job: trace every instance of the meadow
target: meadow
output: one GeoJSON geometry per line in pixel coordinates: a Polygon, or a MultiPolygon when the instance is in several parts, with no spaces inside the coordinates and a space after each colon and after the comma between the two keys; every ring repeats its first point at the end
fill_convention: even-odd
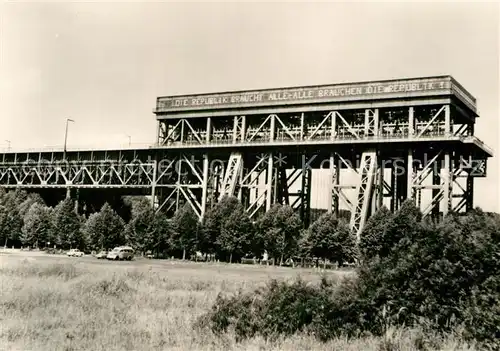
{"type": "MultiPolygon", "coordinates": [[[[384,337],[368,336],[356,339],[337,338],[323,344],[313,337],[299,333],[291,337],[269,341],[258,337],[236,343],[234,335],[230,332],[221,336],[196,326],[197,318],[209,310],[219,293],[228,294],[241,290],[250,291],[267,283],[270,279],[291,280],[299,277],[315,285],[325,273],[329,278],[339,280],[351,271],[333,271],[319,272],[312,269],[305,269],[251,265],[183,262],[179,261],[138,259],[131,262],[116,262],[100,261],[92,257],[72,258],[42,254],[2,253],[0,257],[0,350],[36,350],[215,350],[414,350],[423,336],[419,330],[390,328],[384,337]]],[[[474,350],[473,346],[467,345],[451,336],[438,340],[440,350],[474,350]]]]}

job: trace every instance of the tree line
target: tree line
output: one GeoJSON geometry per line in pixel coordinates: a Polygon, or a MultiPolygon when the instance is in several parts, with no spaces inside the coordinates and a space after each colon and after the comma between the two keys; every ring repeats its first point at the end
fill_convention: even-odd
{"type": "Polygon", "coordinates": [[[366,222],[359,245],[359,259],[355,274],[347,276],[342,280],[325,278],[317,285],[300,280],[293,282],[273,281],[252,291],[244,291],[218,296],[211,308],[199,318],[197,326],[206,327],[217,333],[230,332],[240,340],[256,336],[267,338],[305,333],[324,341],[334,338],[357,338],[376,335],[385,337],[383,344],[379,345],[380,350],[400,350],[400,342],[393,337],[394,330],[408,328],[417,333],[414,346],[409,348],[418,350],[439,349],[445,333],[457,340],[472,341],[471,347],[483,350],[500,350],[500,214],[484,212],[479,208],[463,213],[450,212],[437,222],[426,216],[408,199],[394,214],[383,207],[366,222]]]}
{"type": "Polygon", "coordinates": [[[341,264],[355,260],[357,252],[354,234],[350,231],[347,220],[335,217],[332,213],[324,213],[307,229],[303,228],[300,218],[291,207],[277,204],[255,220],[251,220],[240,202],[235,197],[226,197],[209,209],[201,222],[188,204],[181,207],[171,219],[161,212],[156,213],[146,197],[127,197],[124,201],[131,215],[125,220],[108,204],[104,204],[100,210],[86,217],[76,212],[74,200],[67,198],[54,207],[47,206],[39,194],[17,190],[8,192],[0,188],[0,243],[6,246],[55,247],[62,249],[78,248],[83,251],[97,251],[123,245],[130,245],[140,252],[150,251],[160,256],[173,256],[185,259],[198,252],[229,262],[238,262],[244,257],[261,258],[265,253],[276,262],[281,264],[294,257],[317,257],[341,264]]]}

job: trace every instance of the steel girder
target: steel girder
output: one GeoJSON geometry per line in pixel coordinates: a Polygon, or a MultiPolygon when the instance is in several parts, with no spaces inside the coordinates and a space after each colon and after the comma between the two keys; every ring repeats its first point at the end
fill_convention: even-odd
{"type": "Polygon", "coordinates": [[[184,117],[158,120],[158,145],[148,150],[129,150],[131,162],[118,152],[68,152],[68,159],[63,162],[60,154],[52,154],[46,161],[32,153],[20,154],[2,154],[0,165],[0,186],[11,188],[104,188],[144,189],[150,193],[157,210],[173,212],[186,202],[200,218],[225,194],[236,196],[244,203],[249,214],[253,217],[277,203],[288,204],[299,211],[307,223],[311,202],[313,162],[318,153],[330,160],[328,192],[319,191],[329,197],[326,209],[337,213],[341,207],[350,211],[357,218],[351,225],[358,232],[368,216],[389,201],[392,210],[396,211],[405,198],[413,198],[426,215],[472,208],[473,180],[486,165],[485,158],[478,161],[465,145],[460,151],[454,151],[444,144],[450,140],[465,141],[473,137],[475,119],[453,104],[429,104],[356,109],[316,109],[228,116],[184,117]],[[351,155],[350,146],[358,156],[373,148],[369,172],[373,178],[371,189],[365,188],[366,167],[350,162],[351,155]],[[383,163],[392,159],[402,159],[407,173],[395,176],[395,167],[383,163]],[[424,151],[420,145],[428,147],[429,162],[422,165],[415,164],[424,151]],[[283,155],[300,155],[301,161],[295,164],[283,162],[283,155]],[[399,145],[393,150],[389,143],[399,145]],[[362,191],[363,204],[358,201],[362,191]]]}

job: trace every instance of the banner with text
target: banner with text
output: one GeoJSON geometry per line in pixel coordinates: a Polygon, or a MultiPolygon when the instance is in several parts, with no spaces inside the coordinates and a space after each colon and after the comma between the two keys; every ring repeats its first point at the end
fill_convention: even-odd
{"type": "Polygon", "coordinates": [[[451,92],[451,80],[447,78],[416,80],[349,84],[298,88],[290,88],[270,90],[212,94],[166,97],[160,97],[157,101],[157,111],[198,109],[203,108],[227,108],[250,105],[262,105],[293,104],[315,102],[378,98],[400,96],[422,92],[432,92],[444,94],[451,92]]]}

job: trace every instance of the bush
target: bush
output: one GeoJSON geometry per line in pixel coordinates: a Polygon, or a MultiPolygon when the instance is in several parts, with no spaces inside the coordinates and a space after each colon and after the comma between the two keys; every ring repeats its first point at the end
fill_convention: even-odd
{"type": "Polygon", "coordinates": [[[379,333],[383,330],[376,317],[385,305],[385,318],[392,323],[408,326],[424,324],[429,329],[445,332],[464,326],[464,337],[484,343],[484,347],[498,347],[500,318],[500,299],[498,295],[500,288],[500,221],[498,216],[492,216],[479,211],[474,211],[466,215],[451,214],[440,224],[427,223],[416,219],[415,211],[408,206],[405,211],[406,223],[396,216],[389,224],[387,232],[394,232],[395,228],[406,228],[400,235],[400,239],[390,248],[386,246],[381,255],[365,264],[359,271],[359,287],[356,298],[356,303],[359,309],[369,316],[368,323],[361,328],[368,328],[373,332],[379,333]]]}
{"type": "Polygon", "coordinates": [[[407,201],[398,214],[389,220],[382,234],[378,253],[366,259],[358,270],[357,278],[343,282],[333,290],[333,285],[324,282],[318,287],[309,286],[300,280],[291,284],[273,282],[268,286],[251,294],[242,294],[229,298],[219,297],[207,319],[215,332],[222,332],[232,327],[239,339],[259,334],[267,338],[279,334],[291,334],[302,331],[313,334],[323,341],[339,335],[357,336],[367,333],[384,336],[392,326],[416,327],[430,333],[450,333],[461,329],[461,337],[480,343],[483,349],[500,349],[500,241],[500,216],[487,214],[477,210],[465,215],[452,214],[439,224],[422,221],[420,212],[407,201]]]}
{"type": "Polygon", "coordinates": [[[274,338],[281,334],[290,335],[299,331],[310,332],[317,330],[322,330],[323,315],[322,311],[328,310],[332,302],[331,296],[333,285],[324,280],[320,286],[312,286],[299,279],[291,284],[273,280],[264,288],[258,289],[251,293],[244,293],[240,291],[237,295],[226,297],[219,295],[210,312],[203,316],[199,321],[200,325],[209,325],[214,333],[221,333],[233,329],[239,340],[259,335],[268,338],[274,338]]]}

